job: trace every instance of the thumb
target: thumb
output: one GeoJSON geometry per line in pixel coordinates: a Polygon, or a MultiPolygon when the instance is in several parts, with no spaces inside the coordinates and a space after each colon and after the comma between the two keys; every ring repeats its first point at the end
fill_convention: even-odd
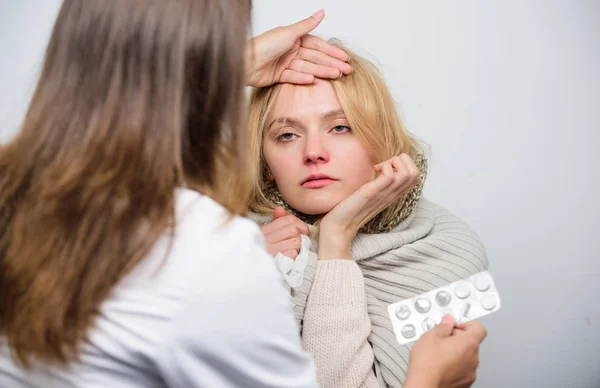
{"type": "Polygon", "coordinates": [[[293,35],[294,35],[295,40],[307,34],[316,28],[321,22],[324,18],[325,15],[324,10],[320,10],[311,16],[301,21],[286,27],[285,28],[290,30],[293,35]]]}
{"type": "Polygon", "coordinates": [[[275,220],[282,217],[286,215],[286,212],[284,208],[279,206],[274,209],[273,220],[275,220]]]}
{"type": "Polygon", "coordinates": [[[442,319],[440,323],[435,329],[436,334],[441,338],[449,337],[450,336],[455,325],[455,319],[450,314],[446,314],[442,319]]]}

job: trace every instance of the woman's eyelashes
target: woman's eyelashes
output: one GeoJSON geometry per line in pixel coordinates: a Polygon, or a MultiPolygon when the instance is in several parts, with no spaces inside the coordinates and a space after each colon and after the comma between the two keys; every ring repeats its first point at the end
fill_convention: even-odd
{"type": "MultiPolygon", "coordinates": [[[[290,142],[296,139],[299,135],[291,131],[287,130],[283,130],[275,135],[275,140],[277,143],[286,142],[290,142]]],[[[327,132],[334,134],[342,134],[351,132],[351,128],[346,125],[335,125],[327,132]]]]}
{"type": "Polygon", "coordinates": [[[276,141],[277,143],[284,142],[288,142],[294,140],[297,135],[291,132],[284,132],[276,136],[276,141]]]}
{"type": "Polygon", "coordinates": [[[331,132],[336,133],[344,133],[352,131],[350,130],[352,129],[348,126],[344,125],[337,125],[331,129],[331,132]]]}

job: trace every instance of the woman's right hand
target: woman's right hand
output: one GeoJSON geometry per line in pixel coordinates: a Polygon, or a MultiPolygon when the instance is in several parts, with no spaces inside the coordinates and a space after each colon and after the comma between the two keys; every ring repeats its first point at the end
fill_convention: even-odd
{"type": "Polygon", "coordinates": [[[352,67],[347,63],[349,56],[342,49],[309,34],[313,30],[319,25],[325,16],[322,10],[312,16],[297,23],[272,29],[250,40],[247,47],[246,59],[247,86],[262,87],[277,83],[310,84],[314,82],[315,78],[330,79],[335,79],[352,72],[352,67]]]}
{"type": "Polygon", "coordinates": [[[410,191],[420,181],[420,172],[408,154],[401,154],[373,167],[380,175],[375,179],[365,184],[354,193],[334,207],[321,221],[318,254],[319,259],[351,259],[350,249],[352,241],[362,226],[410,191]]]}
{"type": "Polygon", "coordinates": [[[414,346],[411,353],[405,388],[457,388],[470,387],[476,379],[476,371],[479,364],[479,346],[487,334],[486,329],[477,321],[473,321],[457,326],[452,316],[446,315],[437,327],[423,335],[414,346]]]}
{"type": "Polygon", "coordinates": [[[279,253],[294,259],[298,256],[301,245],[301,234],[308,235],[309,231],[308,226],[302,221],[293,215],[287,214],[281,206],[274,209],[273,221],[261,227],[261,230],[266,243],[267,251],[273,256],[279,253]]]}

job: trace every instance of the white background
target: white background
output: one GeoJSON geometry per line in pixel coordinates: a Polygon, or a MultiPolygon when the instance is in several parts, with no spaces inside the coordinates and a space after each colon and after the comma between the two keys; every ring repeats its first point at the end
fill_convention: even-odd
{"type": "MultiPolygon", "coordinates": [[[[501,311],[482,320],[490,332],[481,350],[482,362],[476,387],[600,387],[600,204],[599,172],[600,120],[600,1],[534,0],[441,1],[325,0],[255,0],[254,34],[299,20],[324,7],[328,16],[315,33],[326,38],[337,37],[380,64],[408,128],[430,145],[432,156],[426,195],[464,218],[483,238],[504,305],[501,311]]],[[[60,2],[56,0],[0,0],[0,141],[7,141],[17,130],[26,109],[50,30],[60,2]]]]}

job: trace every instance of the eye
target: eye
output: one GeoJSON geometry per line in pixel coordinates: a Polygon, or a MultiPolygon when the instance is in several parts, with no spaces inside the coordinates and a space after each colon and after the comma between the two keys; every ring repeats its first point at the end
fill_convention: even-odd
{"type": "Polygon", "coordinates": [[[278,136],[276,140],[279,142],[282,141],[290,141],[294,139],[296,135],[293,133],[287,132],[278,136]]]}
{"type": "Polygon", "coordinates": [[[351,130],[351,128],[347,126],[342,125],[338,125],[333,128],[332,127],[332,132],[337,133],[341,133],[350,132],[351,130]]]}

